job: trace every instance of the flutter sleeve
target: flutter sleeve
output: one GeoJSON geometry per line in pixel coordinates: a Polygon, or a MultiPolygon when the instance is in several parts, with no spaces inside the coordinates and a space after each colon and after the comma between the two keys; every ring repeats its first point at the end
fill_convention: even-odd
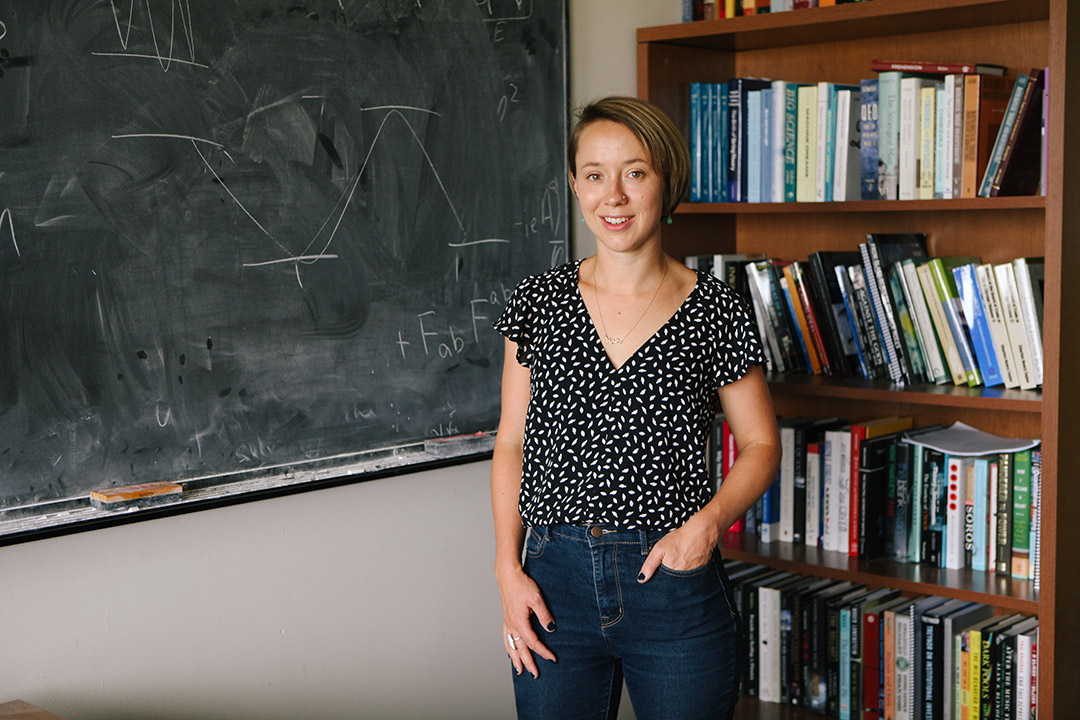
{"type": "Polygon", "coordinates": [[[527,368],[531,366],[533,355],[532,341],[535,324],[535,305],[532,289],[533,285],[532,278],[525,278],[513,291],[502,313],[493,323],[494,330],[517,344],[516,358],[519,364],[527,368]]]}
{"type": "Polygon", "coordinates": [[[745,300],[727,285],[720,285],[717,300],[717,309],[719,314],[717,326],[718,331],[716,351],[714,357],[715,366],[714,381],[717,388],[742,378],[752,366],[766,364],[766,359],[756,325],[745,300]]]}

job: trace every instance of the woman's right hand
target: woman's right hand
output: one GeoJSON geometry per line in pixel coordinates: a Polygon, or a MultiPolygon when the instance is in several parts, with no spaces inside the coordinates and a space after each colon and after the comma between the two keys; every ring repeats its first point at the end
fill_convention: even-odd
{"type": "Polygon", "coordinates": [[[497,579],[500,591],[504,618],[503,627],[503,640],[506,651],[519,675],[526,669],[534,678],[540,674],[533,653],[552,662],[556,662],[556,657],[544,644],[533,628],[530,618],[533,614],[548,633],[556,631],[556,624],[544,601],[538,586],[521,568],[499,574],[497,579]]]}

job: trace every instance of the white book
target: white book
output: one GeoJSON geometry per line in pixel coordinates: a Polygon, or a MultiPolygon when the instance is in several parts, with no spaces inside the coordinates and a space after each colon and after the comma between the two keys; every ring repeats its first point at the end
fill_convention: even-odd
{"type": "Polygon", "coordinates": [[[861,109],[859,93],[850,89],[843,89],[837,92],[834,174],[832,199],[837,202],[861,200],[861,167],[859,122],[861,109]]]}
{"type": "Polygon", "coordinates": [[[949,455],[947,459],[947,490],[948,500],[946,514],[945,563],[946,569],[963,569],[965,565],[964,537],[965,533],[965,507],[967,468],[972,463],[972,458],[949,455]]]}
{"type": "Polygon", "coordinates": [[[746,163],[747,171],[747,186],[743,192],[745,200],[750,203],[756,203],[761,202],[761,165],[763,130],[763,105],[762,90],[752,90],[747,93],[746,131],[747,153],[746,163]]]}
{"type": "Polygon", "coordinates": [[[829,104],[831,89],[831,83],[820,81],[817,85],[817,99],[816,158],[814,199],[818,202],[825,201],[826,170],[828,162],[827,148],[829,119],[831,110],[829,104]]]}
{"type": "Polygon", "coordinates": [[[771,308],[771,289],[768,284],[768,280],[756,266],[754,262],[746,263],[745,270],[748,276],[748,283],[754,308],[760,338],[767,357],[768,369],[782,372],[786,370],[775,333],[772,329],[770,318],[771,308]]]}
{"type": "Polygon", "coordinates": [[[758,587],[758,659],[759,701],[764,702],[779,703],[781,699],[780,689],[781,681],[780,662],[781,658],[780,641],[780,616],[781,592],[779,588],[771,587],[758,587]]]}
{"type": "Polygon", "coordinates": [[[912,200],[918,198],[919,180],[919,160],[921,153],[921,90],[924,80],[921,78],[903,77],[900,84],[899,166],[899,183],[898,196],[900,200],[912,200]]]}
{"type": "Polygon", "coordinates": [[[797,97],[796,202],[815,202],[816,173],[817,169],[817,136],[818,116],[817,85],[806,85],[798,88],[797,97]]]}
{"type": "Polygon", "coordinates": [[[780,542],[793,542],[794,518],[795,466],[795,427],[791,424],[782,424],[779,428],[782,452],[780,470],[780,503],[779,536],[780,542]]]}
{"type": "Polygon", "coordinates": [[[993,572],[996,566],[997,532],[997,490],[999,467],[997,462],[990,462],[988,468],[988,509],[987,550],[987,567],[989,572],[993,572]]]}
{"type": "Polygon", "coordinates": [[[1006,389],[1019,387],[1019,377],[1016,370],[1016,360],[1009,339],[993,269],[990,264],[982,264],[975,267],[976,279],[983,302],[985,316],[987,320],[995,353],[1006,389]]]}
{"type": "Polygon", "coordinates": [[[771,163],[770,190],[768,201],[775,202],[784,202],[784,167],[785,123],[784,101],[788,84],[788,81],[773,81],[771,85],[773,101],[773,108],[770,119],[770,139],[771,163]]]}
{"type": "Polygon", "coordinates": [[[944,77],[944,93],[941,112],[943,122],[939,127],[942,137],[942,172],[943,199],[951,199],[953,195],[953,164],[955,138],[953,130],[953,125],[955,114],[955,92],[958,76],[962,84],[962,76],[950,74],[944,77]]]}
{"type": "Polygon", "coordinates": [[[807,459],[806,514],[806,528],[804,536],[805,544],[812,547],[817,547],[821,534],[820,513],[821,515],[822,467],[820,454],[821,446],[817,444],[808,445],[807,459]]]}
{"type": "Polygon", "coordinates": [[[1020,306],[1032,353],[1036,383],[1041,386],[1043,382],[1043,357],[1041,331],[1035,306],[1034,289],[1032,285],[1025,258],[1018,258],[1013,261],[1014,274],[1020,301],[1020,306]]]}
{"type": "Polygon", "coordinates": [[[824,514],[823,549],[831,551],[846,551],[848,542],[850,463],[850,428],[835,430],[828,430],[825,434],[826,472],[823,478],[825,484],[823,507],[824,514]]]}
{"type": "Polygon", "coordinates": [[[1013,349],[1021,389],[1034,389],[1038,385],[1032,350],[1029,345],[1028,336],[1024,323],[1020,300],[1016,285],[1013,267],[1010,263],[994,265],[994,272],[1010,343],[1013,349]]]}
{"type": "Polygon", "coordinates": [[[1033,665],[1033,650],[1037,645],[1038,627],[1017,636],[1017,680],[1015,710],[1015,720],[1031,720],[1033,699],[1032,694],[1034,689],[1032,681],[1033,665]]]}

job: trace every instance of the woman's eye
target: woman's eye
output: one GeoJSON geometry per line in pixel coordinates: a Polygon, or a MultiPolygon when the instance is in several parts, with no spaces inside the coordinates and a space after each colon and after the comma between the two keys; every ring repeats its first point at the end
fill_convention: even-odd
{"type": "Polygon", "coordinates": [[[632,170],[627,174],[632,178],[639,179],[645,176],[644,171],[638,170],[632,170]]]}
{"type": "Polygon", "coordinates": [[[600,179],[600,175],[597,173],[590,173],[586,176],[588,180],[592,181],[596,181],[600,179]]]}

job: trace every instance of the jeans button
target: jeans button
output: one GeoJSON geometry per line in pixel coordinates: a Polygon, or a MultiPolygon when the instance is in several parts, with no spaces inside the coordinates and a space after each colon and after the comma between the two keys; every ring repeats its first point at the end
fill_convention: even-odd
{"type": "Polygon", "coordinates": [[[595,526],[589,529],[590,535],[594,538],[599,538],[602,536],[603,532],[601,528],[595,526]]]}

